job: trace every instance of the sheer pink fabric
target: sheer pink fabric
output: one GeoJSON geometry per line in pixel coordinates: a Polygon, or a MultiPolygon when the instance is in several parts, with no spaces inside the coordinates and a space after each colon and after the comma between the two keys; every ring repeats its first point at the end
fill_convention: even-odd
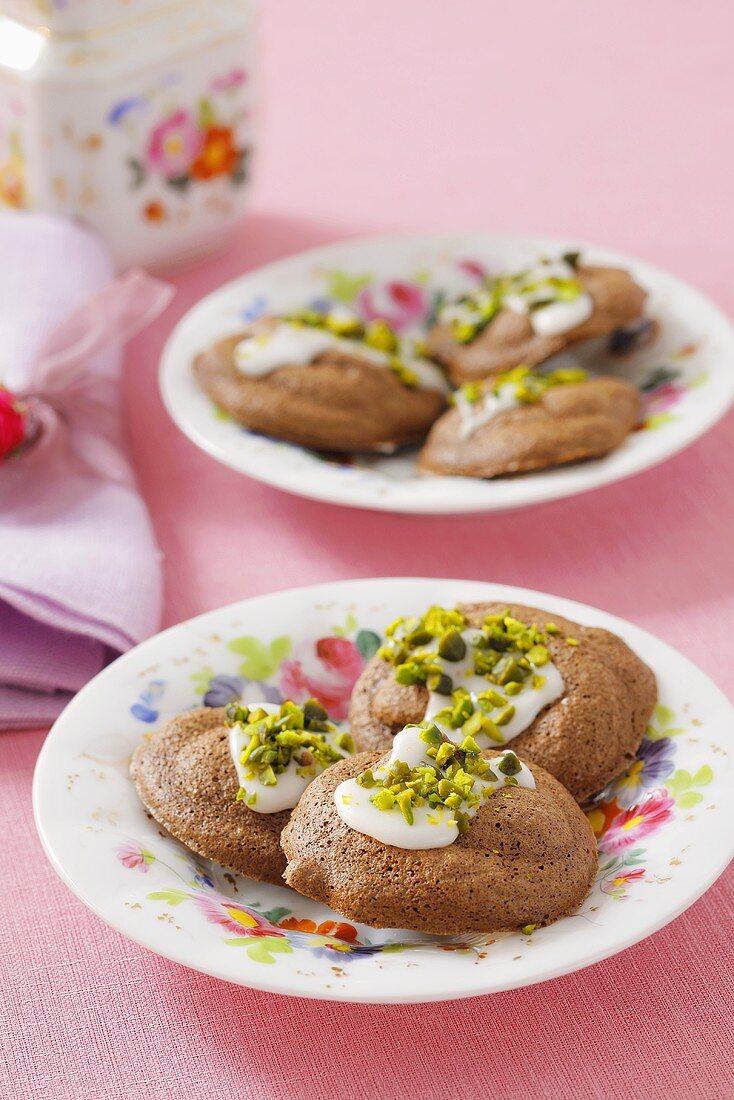
{"type": "Polygon", "coordinates": [[[135,487],[134,476],[125,449],[120,412],[119,375],[122,345],[167,306],[173,289],[137,270],[116,279],[100,241],[75,225],[41,215],[2,213],[0,217],[0,348],[0,380],[30,404],[31,445],[0,465],[0,728],[21,727],[53,718],[73,692],[102,667],[112,651],[120,652],[156,630],[161,601],[159,557],[147,511],[135,487]]]}

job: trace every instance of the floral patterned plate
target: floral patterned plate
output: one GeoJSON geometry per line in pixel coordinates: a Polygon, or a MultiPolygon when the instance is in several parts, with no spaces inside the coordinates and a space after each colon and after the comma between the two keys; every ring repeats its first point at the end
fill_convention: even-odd
{"type": "Polygon", "coordinates": [[[685,909],[710,885],[731,858],[734,834],[731,751],[732,708],[711,681],[683,657],[642,630],[601,611],[542,593],[478,582],[416,579],[380,579],[328,584],[258,597],[209,613],[165,631],[117,660],[79,693],[56,722],[39,757],[33,784],[36,824],[48,855],[63,880],[102,919],[131,939],[171,959],[231,982],[299,996],[367,1002],[411,1002],[465,997],[535,983],[597,962],[646,937],[685,909]],[[346,717],[352,685],[379,643],[381,627],[399,614],[421,613],[432,601],[447,605],[470,599],[519,601],[620,633],[653,668],[658,678],[660,701],[635,764],[600,796],[589,815],[599,843],[600,869],[593,891],[577,913],[529,936],[519,933],[440,938],[356,925],[285,887],[258,884],[193,855],[147,817],[127,772],[131,752],[150,730],[193,705],[217,706],[238,698],[249,700],[320,697],[338,720],[346,717]]]}
{"type": "Polygon", "coordinates": [[[728,320],[700,293],[670,275],[632,258],[593,247],[583,248],[591,260],[626,266],[650,292],[648,312],[660,322],[660,334],[655,344],[624,359],[609,357],[603,340],[582,347],[571,356],[588,367],[629,377],[642,389],[645,406],[644,422],[615,453],[601,460],[495,481],[417,475],[415,465],[416,450],[379,458],[355,456],[341,462],[246,431],[215,407],[198,387],[191,372],[192,357],[220,337],[234,333],[265,312],[317,305],[342,304],[354,309],[366,320],[383,317],[400,332],[423,332],[443,299],[470,290],[484,273],[516,268],[542,254],[556,254],[579,247],[578,242],[537,237],[467,235],[370,239],[340,243],[289,258],[240,277],[202,300],[178,323],[162,356],[160,383],[167,410],[182,431],[205,452],[234,469],[285,490],[332,503],[404,513],[454,513],[496,511],[556,499],[607,484],[650,467],[672,456],[703,434],[726,412],[734,397],[734,332],[728,320]]]}

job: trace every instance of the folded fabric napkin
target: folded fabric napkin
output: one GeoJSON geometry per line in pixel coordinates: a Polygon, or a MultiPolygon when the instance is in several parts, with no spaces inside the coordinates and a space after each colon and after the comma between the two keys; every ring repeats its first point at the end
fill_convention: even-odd
{"type": "Polygon", "coordinates": [[[125,455],[118,385],[122,344],[163,309],[173,293],[168,286],[136,270],[114,281],[111,261],[98,238],[74,224],[44,215],[0,211],[0,384],[26,402],[33,442],[0,463],[0,729],[29,727],[52,721],[72,695],[111,658],[157,630],[161,604],[160,563],[151,524],[125,455]]]}

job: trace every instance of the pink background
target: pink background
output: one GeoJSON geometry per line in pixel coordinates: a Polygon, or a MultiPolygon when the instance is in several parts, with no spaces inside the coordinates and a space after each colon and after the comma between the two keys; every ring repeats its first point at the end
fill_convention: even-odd
{"type": "MultiPolygon", "coordinates": [[[[134,456],[166,560],[166,623],[272,588],[340,578],[411,572],[488,579],[532,586],[602,606],[651,630],[700,663],[732,695],[731,624],[734,618],[732,415],[682,456],[627,483],[522,513],[442,522],[359,513],[295,499],[227,471],[196,451],[167,421],[155,386],[158,354],[173,321],[204,293],[238,273],[287,253],[350,235],[397,230],[516,230],[565,234],[634,252],[691,280],[732,313],[731,137],[722,127],[732,99],[732,8],[723,0],[693,7],[664,0],[490,4],[474,0],[378,0],[359,6],[324,0],[283,0],[266,5],[263,144],[251,217],[230,250],[176,279],[181,291],[165,318],[130,349],[125,389],[134,456]]],[[[0,835],[15,839],[0,850],[0,1098],[242,1097],[415,1097],[426,1087],[455,1096],[732,1097],[732,973],[729,942],[734,876],[727,874],[692,909],[650,940],[581,973],[526,990],[444,1006],[392,1008],[322,1005],[230,987],[155,957],[106,928],[57,881],[35,839],[30,803],[31,773],[44,732],[3,735],[0,835]]]]}

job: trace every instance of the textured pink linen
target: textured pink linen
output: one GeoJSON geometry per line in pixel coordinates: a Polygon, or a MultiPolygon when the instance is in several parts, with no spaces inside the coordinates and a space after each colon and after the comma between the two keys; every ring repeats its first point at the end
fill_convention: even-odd
{"type": "MultiPolygon", "coordinates": [[[[372,0],[370,6],[283,0],[263,8],[267,58],[258,196],[249,223],[226,253],[178,279],[177,314],[224,280],[254,265],[339,236],[370,231],[447,229],[524,230],[569,234],[635,252],[690,279],[732,312],[732,149],[721,122],[732,97],[731,10],[728,4],[689,5],[625,0],[609,5],[560,0],[552,4],[372,0]]],[[[33,1095],[76,1100],[294,1098],[364,1100],[427,1096],[642,1100],[731,1098],[734,982],[730,951],[734,875],[730,872],[684,915],[651,939],[593,968],[534,988],[451,1005],[395,1008],[328,1005],[286,999],[227,986],[157,958],[104,927],[56,879],[34,836],[29,781],[42,734],[5,734],[0,761],[0,833],[15,839],[0,850],[0,1097],[17,1100],[33,1095]]],[[[247,480],[205,458],[168,423],[155,388],[157,361],[170,318],[136,341],[128,356],[126,400],[137,468],[166,560],[166,622],[275,587],[347,577],[406,573],[465,576],[530,585],[602,606],[651,630],[700,663],[730,696],[734,694],[730,635],[734,613],[732,416],[684,454],[624,484],[521,513],[446,522],[357,513],[299,500],[247,480]]]]}
{"type": "Polygon", "coordinates": [[[154,631],[160,618],[161,582],[158,556],[146,508],[135,487],[133,472],[126,456],[120,413],[120,372],[123,344],[164,309],[173,292],[169,286],[137,270],[114,279],[109,258],[99,238],[70,223],[47,215],[0,211],[0,380],[28,404],[36,442],[2,465],[0,472],[0,729],[27,727],[57,715],[70,696],[116,652],[122,652],[154,631]]]}

